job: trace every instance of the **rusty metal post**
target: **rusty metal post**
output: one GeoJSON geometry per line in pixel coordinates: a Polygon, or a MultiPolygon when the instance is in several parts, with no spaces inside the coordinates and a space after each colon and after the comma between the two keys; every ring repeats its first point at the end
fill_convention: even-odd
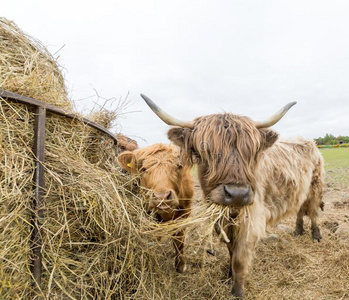
{"type": "Polygon", "coordinates": [[[42,257],[41,249],[42,245],[41,226],[41,221],[43,217],[43,212],[44,180],[44,166],[45,136],[46,109],[41,107],[36,107],[35,124],[34,147],[35,161],[34,184],[33,214],[32,221],[33,228],[31,244],[32,253],[31,268],[34,280],[34,288],[37,293],[41,290],[41,279],[42,257]]]}

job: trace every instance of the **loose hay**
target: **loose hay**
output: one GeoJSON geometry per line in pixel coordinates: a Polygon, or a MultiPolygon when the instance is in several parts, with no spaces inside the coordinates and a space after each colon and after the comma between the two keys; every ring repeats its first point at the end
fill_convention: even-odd
{"type": "MultiPolygon", "coordinates": [[[[48,113],[46,125],[44,217],[41,222],[43,266],[41,290],[39,295],[47,299],[149,299],[162,299],[171,282],[167,271],[173,267],[167,259],[172,251],[170,244],[163,247],[159,237],[170,237],[179,225],[156,223],[143,209],[142,200],[133,194],[134,182],[118,168],[113,142],[95,130],[83,124],[48,113]]],[[[0,135],[1,139],[0,166],[0,220],[1,266],[0,297],[6,299],[33,299],[33,290],[29,259],[31,255],[30,245],[33,192],[34,157],[32,152],[33,144],[34,112],[32,107],[0,99],[0,135]]],[[[0,19],[0,46],[1,88],[15,92],[53,104],[66,109],[73,107],[66,94],[63,78],[54,59],[40,43],[21,32],[14,23],[0,19]]],[[[110,126],[117,114],[104,110],[92,113],[94,120],[102,121],[104,126],[110,126]]]]}
{"type": "Polygon", "coordinates": [[[57,62],[44,46],[37,40],[24,33],[12,22],[4,18],[0,18],[0,88],[52,104],[56,105],[64,109],[72,110],[72,103],[68,98],[65,89],[65,83],[57,62]]]}
{"type": "MultiPolygon", "coordinates": [[[[218,218],[227,216],[227,210],[214,205],[208,207],[201,199],[201,192],[197,189],[195,208],[190,218],[161,224],[154,221],[151,215],[145,213],[143,199],[138,197],[135,182],[118,167],[113,141],[79,122],[48,114],[46,132],[44,217],[41,221],[43,265],[41,296],[46,299],[225,299],[229,297],[231,284],[228,278],[228,253],[225,246],[219,242],[220,237],[212,236],[214,224],[218,218]],[[170,242],[170,236],[180,227],[187,227],[187,233],[185,254],[189,264],[188,274],[176,274],[173,262],[174,251],[170,242]],[[212,256],[206,254],[208,245],[213,245],[216,255],[212,256]]],[[[33,289],[29,263],[33,188],[32,180],[34,171],[32,149],[34,118],[32,108],[0,99],[0,299],[33,299],[33,289]]],[[[253,263],[247,288],[247,297],[253,299],[348,299],[349,248],[344,244],[339,243],[330,231],[322,226],[324,240],[318,244],[312,243],[308,234],[296,239],[290,234],[280,233],[281,237],[276,243],[260,243],[253,263]]],[[[55,61],[41,44],[20,31],[15,24],[0,18],[0,87],[68,109],[73,107],[66,94],[63,78],[55,61]]],[[[117,114],[101,109],[90,116],[108,128],[117,114]]],[[[290,226],[294,226],[294,219],[289,219],[290,226]]],[[[322,217],[322,223],[329,221],[322,217]]]]}

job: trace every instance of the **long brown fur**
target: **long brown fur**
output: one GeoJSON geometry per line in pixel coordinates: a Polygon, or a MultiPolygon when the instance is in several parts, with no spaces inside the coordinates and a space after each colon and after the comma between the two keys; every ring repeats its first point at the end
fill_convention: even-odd
{"type": "Polygon", "coordinates": [[[117,148],[119,153],[123,152],[124,151],[132,151],[138,149],[138,142],[120,133],[116,135],[117,139],[117,148]]]}
{"type": "MultiPolygon", "coordinates": [[[[156,216],[159,221],[164,222],[177,219],[181,217],[188,217],[191,210],[192,199],[194,194],[193,181],[190,168],[181,164],[179,151],[176,147],[163,144],[155,144],[150,146],[132,151],[126,151],[119,155],[118,160],[121,166],[132,174],[135,174],[140,181],[141,192],[148,201],[149,209],[154,210],[156,216]],[[160,205],[168,205],[169,209],[160,209],[160,205]],[[159,199],[159,195],[164,195],[163,199],[159,199]],[[165,196],[170,193],[170,200],[165,196]]],[[[186,263],[183,255],[185,234],[184,229],[180,229],[173,235],[173,242],[176,253],[176,259],[175,264],[178,272],[184,272],[186,269],[186,263]]]]}

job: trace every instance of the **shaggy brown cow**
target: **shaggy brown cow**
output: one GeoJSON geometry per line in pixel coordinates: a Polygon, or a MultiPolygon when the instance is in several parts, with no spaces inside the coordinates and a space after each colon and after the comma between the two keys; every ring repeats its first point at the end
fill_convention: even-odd
{"type": "Polygon", "coordinates": [[[138,149],[138,142],[122,134],[117,134],[116,137],[118,142],[117,146],[119,154],[125,151],[133,151],[137,149],[138,149]]]}
{"type": "MultiPolygon", "coordinates": [[[[190,213],[192,200],[194,192],[193,187],[193,179],[189,167],[183,167],[180,161],[180,156],[177,148],[163,144],[155,144],[150,146],[132,151],[125,151],[118,156],[118,160],[121,166],[132,174],[139,175],[141,189],[145,196],[149,201],[149,209],[154,210],[159,221],[164,221],[164,222],[182,217],[187,217],[190,213]]],[[[184,230],[179,230],[173,237],[173,243],[176,253],[175,264],[176,270],[181,273],[186,271],[186,263],[183,255],[185,234],[184,230]]]]}
{"type": "Polygon", "coordinates": [[[267,128],[277,123],[295,102],[289,104],[269,119],[263,122],[254,122],[250,118],[227,113],[210,115],[196,118],[193,122],[185,122],[179,121],[165,113],[148,98],[142,95],[146,102],[161,119],[168,124],[178,126],[169,130],[168,138],[181,148],[185,165],[191,165],[197,161],[200,183],[206,199],[216,203],[230,207],[230,218],[219,221],[216,228],[224,234],[230,255],[230,268],[234,283],[232,293],[236,297],[243,298],[245,279],[248,273],[248,269],[256,243],[265,234],[267,225],[276,223],[283,217],[292,213],[298,213],[295,234],[303,234],[303,216],[307,213],[311,220],[312,238],[316,241],[320,241],[321,237],[318,225],[318,212],[322,202],[324,177],[323,160],[313,141],[299,139],[292,141],[277,141],[279,134],[267,128]]]}

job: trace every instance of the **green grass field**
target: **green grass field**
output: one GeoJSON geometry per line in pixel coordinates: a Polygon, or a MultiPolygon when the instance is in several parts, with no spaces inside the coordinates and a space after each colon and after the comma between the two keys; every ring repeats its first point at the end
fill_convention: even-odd
{"type": "Polygon", "coordinates": [[[320,151],[324,158],[325,162],[326,177],[326,181],[331,184],[338,187],[347,186],[349,185],[349,148],[334,148],[330,149],[321,149],[320,151]]]}
{"type": "Polygon", "coordinates": [[[321,149],[320,151],[323,156],[325,160],[325,166],[326,170],[329,170],[339,168],[348,168],[349,166],[349,148],[334,148],[330,149],[321,149]]]}

